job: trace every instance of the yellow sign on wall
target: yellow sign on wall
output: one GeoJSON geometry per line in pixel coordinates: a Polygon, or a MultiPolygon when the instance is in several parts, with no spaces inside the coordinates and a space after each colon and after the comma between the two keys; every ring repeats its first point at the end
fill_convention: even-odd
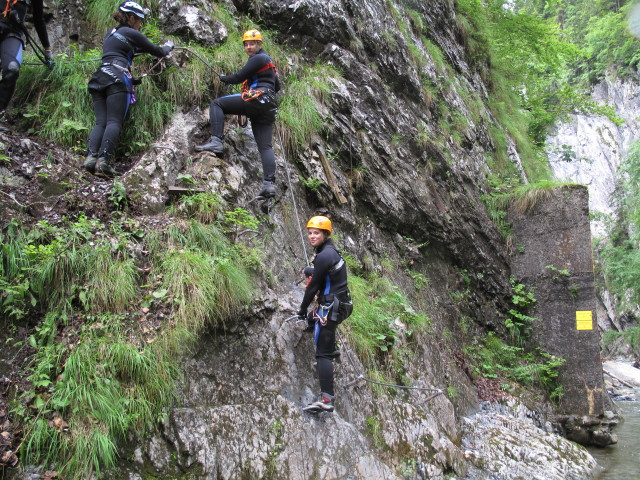
{"type": "Polygon", "coordinates": [[[593,320],[592,311],[576,311],[576,326],[577,330],[593,330],[593,320]]]}

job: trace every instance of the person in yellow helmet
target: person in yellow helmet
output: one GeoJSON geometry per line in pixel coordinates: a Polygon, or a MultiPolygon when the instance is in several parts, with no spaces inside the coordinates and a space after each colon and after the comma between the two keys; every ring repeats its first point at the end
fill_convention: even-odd
{"type": "Polygon", "coordinates": [[[321,392],[318,399],[302,409],[311,413],[333,412],[335,399],[334,384],[333,359],[339,354],[336,343],[336,331],[339,324],[351,314],[352,303],[347,280],[347,268],[344,260],[330,237],[333,230],[331,220],[324,216],[314,216],[307,223],[308,240],[315,251],[315,256],[312,262],[314,268],[308,267],[303,271],[310,279],[298,312],[299,317],[307,319],[313,330],[316,348],[317,370],[321,392]],[[307,315],[308,308],[315,299],[315,304],[311,314],[307,315]]]}
{"type": "Polygon", "coordinates": [[[225,114],[245,115],[251,122],[252,131],[261,157],[264,181],[258,197],[269,198],[275,196],[275,180],[276,164],[272,144],[273,125],[277,115],[276,93],[281,89],[276,68],[268,54],[262,48],[262,34],[257,30],[253,29],[245,32],[242,39],[245,53],[250,57],[244,67],[235,74],[218,76],[221,81],[228,84],[242,84],[241,93],[219,97],[210,103],[210,120],[212,136],[207,143],[195,147],[195,151],[208,151],[222,155],[224,132],[225,114]]]}

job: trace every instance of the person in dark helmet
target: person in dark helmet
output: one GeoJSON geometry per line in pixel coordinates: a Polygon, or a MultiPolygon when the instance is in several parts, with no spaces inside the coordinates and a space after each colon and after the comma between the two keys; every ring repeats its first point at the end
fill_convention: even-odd
{"type": "Polygon", "coordinates": [[[302,409],[309,412],[333,412],[335,399],[333,361],[338,352],[336,341],[336,331],[339,324],[352,313],[352,303],[347,281],[347,268],[344,260],[331,239],[332,225],[330,219],[324,216],[314,216],[307,222],[308,239],[315,252],[315,256],[312,262],[313,268],[308,267],[304,268],[304,274],[311,278],[306,288],[304,296],[297,315],[305,319],[313,326],[314,340],[316,347],[317,370],[321,392],[317,400],[302,409]],[[315,299],[315,304],[311,314],[307,315],[308,308],[315,299]]]}
{"type": "Polygon", "coordinates": [[[223,151],[223,146],[225,114],[235,114],[247,116],[251,122],[252,129],[261,158],[264,178],[263,187],[258,196],[268,198],[275,196],[275,178],[276,164],[272,144],[273,126],[277,116],[276,93],[281,89],[276,68],[268,54],[262,48],[262,34],[257,30],[248,30],[243,35],[243,46],[249,58],[244,67],[236,73],[231,75],[222,75],[218,78],[224,83],[231,84],[242,84],[241,93],[221,97],[212,101],[210,105],[210,120],[212,136],[207,143],[195,147],[195,151],[209,151],[220,155],[223,151]]]}
{"type": "Polygon", "coordinates": [[[114,153],[117,146],[121,127],[128,111],[129,106],[135,102],[134,91],[134,81],[130,69],[134,55],[140,53],[148,53],[158,57],[164,57],[172,51],[174,43],[168,42],[162,46],[155,45],[140,31],[143,21],[149,11],[134,1],[122,2],[112,17],[120,24],[107,33],[103,43],[102,64],[89,80],[88,89],[92,97],[96,123],[89,136],[86,159],[83,168],[93,174],[112,178],[116,173],[112,166],[114,153]]]}
{"type": "Polygon", "coordinates": [[[33,17],[33,23],[40,41],[45,50],[45,60],[52,66],[53,56],[50,45],[43,13],[43,0],[0,0],[0,59],[1,67],[0,94],[0,116],[4,116],[5,111],[13,95],[22,62],[22,55],[24,47],[24,34],[25,28],[24,23],[30,4],[33,17]]]}

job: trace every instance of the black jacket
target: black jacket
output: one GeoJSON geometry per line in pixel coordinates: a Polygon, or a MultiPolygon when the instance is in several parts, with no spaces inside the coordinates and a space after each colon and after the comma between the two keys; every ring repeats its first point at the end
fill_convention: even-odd
{"type": "Polygon", "coordinates": [[[244,67],[236,73],[231,75],[224,75],[220,76],[220,80],[225,83],[232,84],[239,84],[248,79],[249,88],[255,89],[270,90],[276,93],[280,90],[280,83],[275,68],[269,68],[258,72],[270,63],[271,59],[267,53],[262,48],[250,57],[244,67]]]}
{"type": "Polygon", "coordinates": [[[135,54],[144,53],[148,53],[158,57],[164,57],[171,52],[171,46],[159,46],[154,44],[141,32],[128,26],[120,25],[109,32],[105,38],[103,45],[102,58],[103,64],[114,63],[126,68],[130,67],[135,54]]]}
{"type": "Polygon", "coordinates": [[[347,287],[347,269],[345,263],[339,268],[331,270],[343,260],[332,241],[329,237],[323,244],[316,248],[316,254],[312,262],[314,267],[312,278],[306,289],[305,294],[298,313],[305,316],[308,308],[317,293],[321,295],[333,294],[344,291],[347,287]]]}

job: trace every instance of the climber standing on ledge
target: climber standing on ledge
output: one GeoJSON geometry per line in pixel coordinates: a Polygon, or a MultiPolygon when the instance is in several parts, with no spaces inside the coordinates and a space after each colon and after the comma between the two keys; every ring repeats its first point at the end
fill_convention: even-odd
{"type": "Polygon", "coordinates": [[[140,30],[149,11],[133,0],[121,3],[112,17],[118,22],[118,26],[109,31],[104,40],[102,54],[102,64],[89,80],[88,89],[92,97],[96,122],[89,136],[87,147],[87,155],[83,168],[92,174],[107,177],[115,177],[116,171],[112,165],[123,122],[131,105],[135,102],[134,85],[138,83],[131,74],[131,65],[136,54],[148,53],[158,57],[165,57],[174,49],[172,40],[161,46],[153,44],[140,30]]]}
{"type": "Polygon", "coordinates": [[[210,122],[212,135],[208,142],[194,148],[198,152],[209,151],[219,155],[223,152],[225,114],[243,115],[249,118],[262,163],[264,180],[262,189],[257,197],[270,198],[275,196],[275,178],[276,164],[272,144],[273,126],[277,116],[276,93],[281,89],[276,68],[268,54],[262,48],[262,34],[257,30],[253,29],[245,32],[242,39],[245,52],[250,57],[244,67],[235,74],[218,76],[222,82],[228,84],[242,84],[241,93],[219,97],[210,103],[210,122]]]}
{"type": "Polygon", "coordinates": [[[308,240],[315,249],[315,256],[312,262],[314,266],[304,268],[304,274],[311,277],[298,312],[299,319],[306,319],[313,328],[314,340],[316,347],[317,370],[321,392],[318,400],[303,408],[308,413],[333,412],[335,395],[334,390],[334,382],[333,359],[339,354],[336,343],[336,333],[338,325],[350,315],[353,307],[347,281],[347,269],[346,264],[330,237],[332,233],[332,224],[329,218],[322,216],[314,216],[307,222],[308,240]],[[316,303],[311,314],[307,317],[307,309],[315,299],[316,303]]]}

